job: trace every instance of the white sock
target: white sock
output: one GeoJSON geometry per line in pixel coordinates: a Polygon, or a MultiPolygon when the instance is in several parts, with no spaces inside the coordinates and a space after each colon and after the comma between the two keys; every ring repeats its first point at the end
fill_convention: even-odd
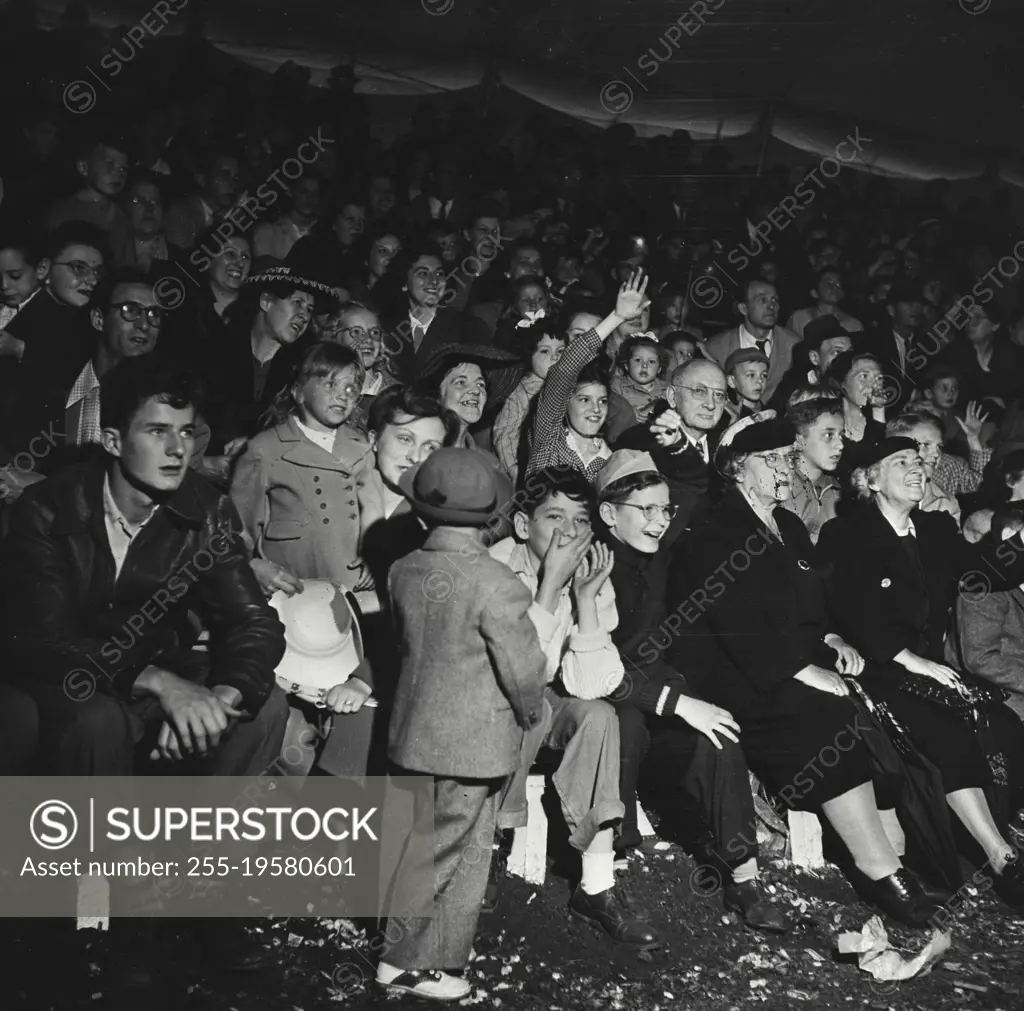
{"type": "Polygon", "coordinates": [[[906,840],[904,832],[894,809],[879,810],[880,819],[886,835],[897,856],[904,857],[906,850],[906,840]]]}
{"type": "Polygon", "coordinates": [[[733,869],[732,874],[733,882],[738,885],[757,879],[759,872],[758,862],[756,857],[752,857],[747,860],[733,869]]]}
{"type": "Polygon", "coordinates": [[[582,871],[581,886],[584,892],[591,895],[600,893],[615,886],[614,865],[614,852],[595,852],[586,851],[581,854],[582,871]]]}

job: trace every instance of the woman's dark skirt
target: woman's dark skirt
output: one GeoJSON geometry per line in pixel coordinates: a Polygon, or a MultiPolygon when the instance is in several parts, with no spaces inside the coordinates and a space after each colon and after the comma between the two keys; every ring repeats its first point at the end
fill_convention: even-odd
{"type": "Polygon", "coordinates": [[[858,721],[859,715],[850,699],[820,691],[790,679],[762,698],[765,704],[757,709],[734,714],[741,727],[740,741],[750,767],[772,793],[793,810],[816,811],[825,803],[871,780],[869,753],[863,736],[865,728],[858,721]]]}

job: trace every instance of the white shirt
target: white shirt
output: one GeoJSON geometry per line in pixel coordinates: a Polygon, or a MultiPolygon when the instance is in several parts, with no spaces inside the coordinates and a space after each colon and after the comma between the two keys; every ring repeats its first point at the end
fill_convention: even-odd
{"type": "Polygon", "coordinates": [[[42,289],[42,287],[38,288],[16,307],[4,306],[0,306],[0,330],[4,330],[15,317],[20,312],[30,303],[42,289]]]}
{"type": "Polygon", "coordinates": [[[598,458],[608,459],[612,452],[606,441],[600,436],[593,439],[584,439],[580,437],[570,428],[566,428],[566,443],[569,449],[577,455],[585,467],[598,458]]]}
{"type": "MultiPolygon", "coordinates": [[[[608,580],[597,594],[598,632],[586,634],[579,631],[569,586],[565,586],[559,596],[554,614],[547,611],[534,600],[529,607],[528,614],[536,629],[540,646],[546,657],[546,679],[549,684],[560,674],[565,689],[575,697],[583,699],[598,699],[610,694],[621,682],[624,676],[623,663],[610,633],[619,625],[612,582],[608,580]]],[[[488,549],[491,556],[511,569],[535,598],[539,588],[537,575],[532,566],[526,546],[508,537],[488,549]]]]}
{"type": "Polygon", "coordinates": [[[710,458],[707,437],[706,433],[697,440],[683,428],[682,434],[688,446],[695,448],[701,455],[704,462],[709,464],[710,458]]]}
{"type": "Polygon", "coordinates": [[[301,422],[296,415],[295,422],[297,427],[310,441],[324,449],[327,452],[333,455],[333,449],[336,437],[336,432],[331,432],[325,433],[312,429],[301,422]]]}
{"type": "Polygon", "coordinates": [[[741,349],[761,349],[767,357],[771,357],[773,346],[773,339],[770,333],[768,337],[761,348],[757,339],[742,323],[739,328],[739,345],[741,349]]]}
{"type": "Polygon", "coordinates": [[[419,346],[426,334],[436,315],[436,309],[430,311],[430,316],[426,321],[422,321],[414,316],[410,310],[409,316],[410,328],[410,332],[413,337],[414,350],[418,350],[419,346]],[[417,333],[421,334],[419,342],[415,340],[417,333]]]}
{"type": "Polygon", "coordinates": [[[443,204],[438,198],[431,196],[429,201],[432,219],[436,220],[447,217],[451,210],[454,201],[454,197],[443,204]]]}
{"type": "Polygon", "coordinates": [[[375,396],[380,390],[383,383],[383,375],[378,372],[365,372],[361,393],[360,396],[375,396]]]}
{"type": "Polygon", "coordinates": [[[108,540],[115,565],[115,580],[119,575],[125,560],[127,552],[132,541],[155,513],[157,507],[154,505],[150,513],[141,523],[133,527],[125,517],[113,499],[108,476],[105,475],[103,489],[104,519],[108,540]]]}
{"type": "Polygon", "coordinates": [[[906,363],[906,341],[894,328],[893,336],[897,349],[900,370],[904,372],[906,363]]]}

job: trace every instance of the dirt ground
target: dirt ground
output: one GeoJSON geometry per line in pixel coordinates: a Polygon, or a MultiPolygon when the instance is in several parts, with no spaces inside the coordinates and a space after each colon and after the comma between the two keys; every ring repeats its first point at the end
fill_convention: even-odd
{"type": "MultiPolygon", "coordinates": [[[[646,903],[665,942],[664,950],[646,956],[618,947],[586,925],[568,918],[569,883],[555,875],[539,890],[518,879],[502,877],[499,909],[481,920],[469,976],[476,989],[461,1005],[532,1011],[569,1009],[643,1011],[683,1008],[693,1011],[788,1011],[859,1008],[881,1011],[1022,1011],[1024,1007],[1024,918],[1014,916],[993,894],[969,895],[951,923],[952,944],[930,976],[898,984],[876,982],[852,961],[837,954],[837,937],[846,930],[859,930],[872,915],[837,871],[800,875],[787,865],[768,869],[766,876],[776,900],[788,908],[795,925],[788,935],[769,937],[748,932],[734,916],[723,913],[720,894],[706,895],[691,860],[679,853],[633,861],[626,878],[635,895],[646,903]]],[[[165,949],[166,979],[158,995],[132,1004],[115,1003],[103,990],[102,966],[108,956],[109,934],[52,925],[27,937],[23,926],[8,923],[2,943],[15,991],[0,1002],[0,1010],[68,1011],[114,1008],[136,1011],[309,1011],[342,1005],[348,1009],[423,1009],[423,1001],[376,993],[370,944],[362,928],[348,920],[261,920],[252,930],[278,956],[271,967],[249,976],[201,975],[195,952],[183,937],[165,949]]],[[[892,943],[910,956],[928,941],[930,930],[909,930],[885,921],[892,943]]]]}

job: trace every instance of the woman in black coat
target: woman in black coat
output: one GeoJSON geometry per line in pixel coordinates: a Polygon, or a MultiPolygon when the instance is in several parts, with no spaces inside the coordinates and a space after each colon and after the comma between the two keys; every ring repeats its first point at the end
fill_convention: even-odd
{"type": "Polygon", "coordinates": [[[895,832],[894,798],[882,798],[885,822],[876,797],[866,744],[843,674],[859,675],[864,665],[860,656],[839,636],[827,610],[822,579],[812,564],[814,548],[801,520],[778,504],[790,496],[790,458],[796,433],[769,411],[736,423],[724,435],[715,461],[729,487],[717,508],[706,512],[680,540],[668,597],[670,614],[662,626],[675,633],[669,659],[705,697],[729,709],[740,723],[740,739],[750,766],[776,795],[793,808],[818,812],[829,821],[853,858],[862,892],[892,916],[912,924],[923,924],[934,913],[939,895],[929,892],[901,862],[886,831],[895,832]]]}
{"type": "MultiPolygon", "coordinates": [[[[944,636],[958,591],[973,593],[1009,589],[1024,581],[1024,545],[1018,535],[1003,543],[966,543],[948,513],[923,513],[916,507],[924,495],[925,475],[917,443],[899,436],[884,439],[853,477],[864,501],[848,514],[824,525],[818,545],[820,563],[824,566],[830,604],[841,631],[872,665],[864,683],[871,695],[885,702],[922,753],[940,769],[949,805],[985,852],[997,875],[997,886],[1010,901],[1024,902],[1024,866],[995,824],[984,791],[993,776],[973,730],[950,710],[905,691],[898,683],[909,678],[929,678],[954,691],[961,683],[957,673],[941,663],[944,636]]],[[[1001,743],[1009,746],[1011,789],[1022,750],[1022,730],[1012,712],[999,706],[989,714],[1001,743]]]]}

